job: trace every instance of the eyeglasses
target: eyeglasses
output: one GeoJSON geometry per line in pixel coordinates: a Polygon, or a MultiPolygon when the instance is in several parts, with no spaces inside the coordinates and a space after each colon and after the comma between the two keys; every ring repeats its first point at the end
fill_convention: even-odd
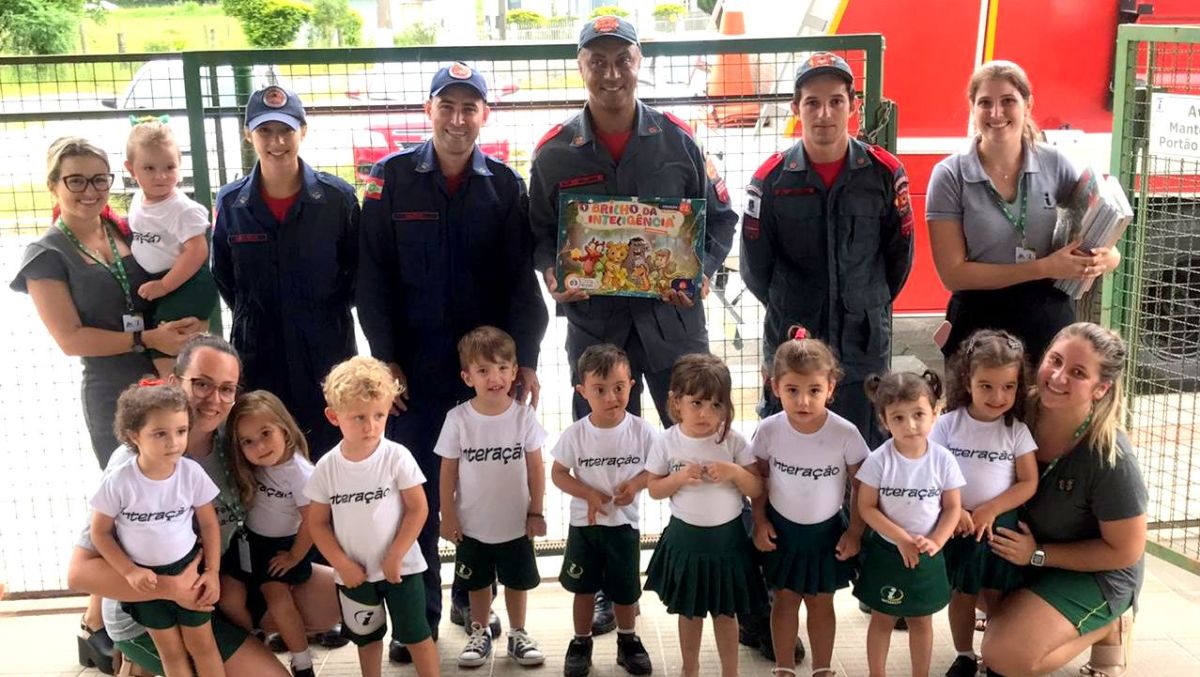
{"type": "Polygon", "coordinates": [[[76,174],[62,177],[61,180],[69,192],[80,193],[84,192],[89,184],[98,192],[104,192],[110,189],[114,180],[114,176],[111,172],[107,174],[99,174],[89,177],[76,174]]]}
{"type": "Polygon", "coordinates": [[[184,381],[190,383],[191,391],[193,396],[200,399],[204,399],[210,396],[215,391],[220,400],[227,403],[234,403],[240,390],[239,384],[225,383],[218,385],[210,380],[203,378],[185,378],[184,381]]]}

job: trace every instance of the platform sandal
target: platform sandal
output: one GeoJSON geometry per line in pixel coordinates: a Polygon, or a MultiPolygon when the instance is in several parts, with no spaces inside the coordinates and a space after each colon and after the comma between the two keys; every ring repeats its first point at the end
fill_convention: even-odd
{"type": "Polygon", "coordinates": [[[113,656],[114,649],[112,641],[104,627],[94,631],[87,627],[86,623],[80,622],[80,631],[77,637],[77,652],[79,664],[83,667],[93,667],[106,675],[113,675],[115,671],[113,656]]]}
{"type": "Polygon", "coordinates": [[[1116,644],[1094,644],[1091,648],[1090,660],[1080,668],[1079,673],[1082,677],[1119,677],[1127,671],[1130,654],[1133,618],[1129,615],[1122,615],[1118,621],[1118,630],[1120,642],[1116,644]]]}

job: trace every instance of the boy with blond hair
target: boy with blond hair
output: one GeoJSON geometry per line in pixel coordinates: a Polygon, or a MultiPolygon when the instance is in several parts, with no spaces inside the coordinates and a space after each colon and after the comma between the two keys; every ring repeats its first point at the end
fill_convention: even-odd
{"type": "Polygon", "coordinates": [[[487,325],[470,331],[457,343],[463,381],[476,392],[475,397],[449,411],[434,451],[441,457],[441,537],[456,543],[455,581],[468,592],[471,618],[470,639],[457,660],[460,667],[479,667],[488,661],[492,648],[488,625],[494,580],[504,585],[510,627],[507,648],[508,656],[523,666],[541,665],[546,658],[525,630],[527,592],[540,582],[531,538],[546,535],[546,525],[542,512],[545,483],[541,446],[546,436],[531,407],[514,401],[511,393],[517,374],[516,345],[508,333],[487,325]]]}
{"type": "Polygon", "coordinates": [[[356,356],[334,367],[323,383],[327,419],[342,432],[342,441],[318,461],[305,491],[311,502],[309,512],[310,531],[315,545],[334,568],[344,629],[357,647],[363,677],[380,677],[382,670],[382,640],[387,630],[385,603],[398,640],[410,650],[419,677],[436,677],[439,673],[438,653],[424,615],[425,595],[421,574],[427,565],[415,541],[428,513],[422,485],[426,480],[408,449],[382,437],[389,410],[399,387],[387,366],[372,357],[356,356]]]}

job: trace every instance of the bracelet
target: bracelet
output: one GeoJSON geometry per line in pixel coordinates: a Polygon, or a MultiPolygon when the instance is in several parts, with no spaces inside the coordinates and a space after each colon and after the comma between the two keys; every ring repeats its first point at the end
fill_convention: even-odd
{"type": "Polygon", "coordinates": [[[532,517],[543,518],[544,520],[544,515],[541,513],[527,512],[527,517],[532,517]]]}

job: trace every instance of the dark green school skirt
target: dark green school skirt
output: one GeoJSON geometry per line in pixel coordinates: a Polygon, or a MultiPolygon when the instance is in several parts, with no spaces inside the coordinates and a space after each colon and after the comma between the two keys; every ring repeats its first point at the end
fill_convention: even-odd
{"type": "Polygon", "coordinates": [[[772,589],[786,589],[804,595],[831,593],[848,586],[855,576],[855,561],[839,561],[836,557],[835,547],[848,525],[848,520],[842,511],[822,523],[807,525],[792,522],[768,505],[767,515],[776,532],[776,550],[763,554],[763,572],[767,585],[772,589]]]}
{"type": "MultiPolygon", "coordinates": [[[[1023,586],[1025,581],[1023,569],[993,554],[987,539],[977,543],[973,535],[951,537],[944,548],[947,573],[951,587],[958,592],[976,596],[982,588],[1006,592],[1023,586]]],[[[1018,512],[1014,510],[998,515],[992,530],[1001,527],[1017,530],[1018,512]]]]}
{"type": "Polygon", "coordinates": [[[695,527],[672,516],[663,533],[648,565],[645,589],[656,592],[670,613],[692,618],[721,615],[746,614],[766,606],[767,597],[761,576],[753,561],[751,543],[740,518],[712,527],[695,527]]]}
{"type": "Polygon", "coordinates": [[[864,540],[863,568],[854,589],[854,595],[873,610],[896,617],[919,617],[929,615],[945,607],[950,599],[950,589],[943,555],[940,550],[933,558],[921,552],[917,568],[906,568],[898,548],[876,533],[872,531],[864,540]]]}

